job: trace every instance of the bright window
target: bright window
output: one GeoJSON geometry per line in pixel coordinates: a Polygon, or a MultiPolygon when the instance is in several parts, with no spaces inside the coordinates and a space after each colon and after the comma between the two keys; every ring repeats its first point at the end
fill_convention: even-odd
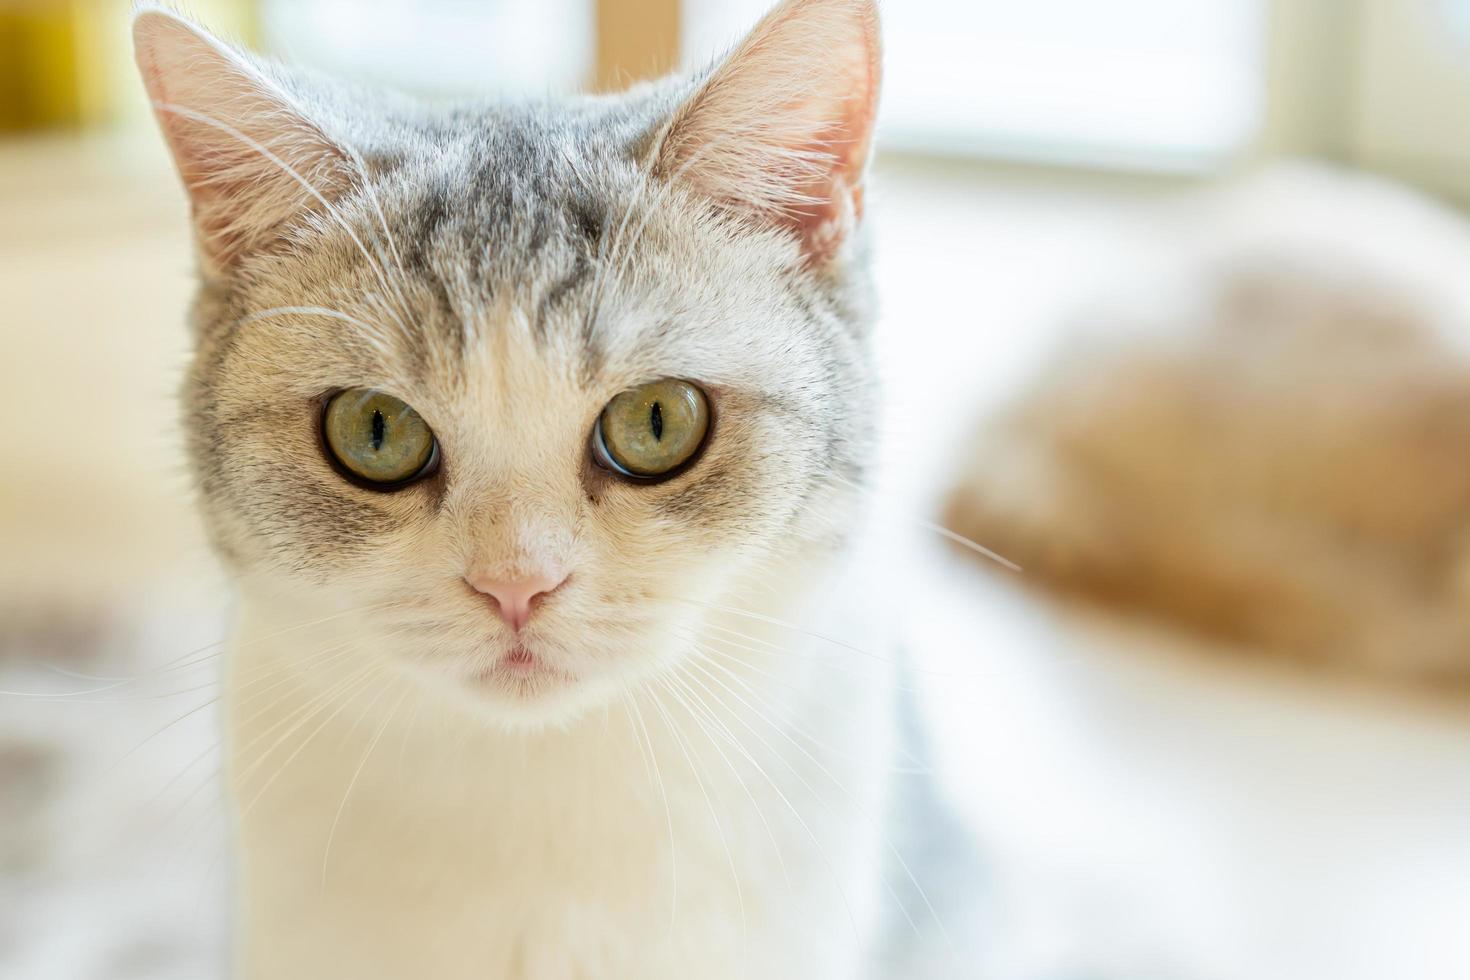
{"type": "MultiPolygon", "coordinates": [[[[891,0],[883,5],[886,71],[880,141],[889,148],[1053,162],[1174,170],[1205,170],[1225,162],[1250,142],[1261,122],[1264,85],[1264,0],[891,0]]],[[[699,63],[731,42],[766,9],[767,0],[686,0],[684,44],[687,62],[699,63]]]]}
{"type": "Polygon", "coordinates": [[[286,59],[350,77],[366,79],[423,94],[461,94],[475,90],[493,94],[562,92],[582,88],[591,73],[593,0],[265,0],[261,10],[267,46],[286,59]]]}

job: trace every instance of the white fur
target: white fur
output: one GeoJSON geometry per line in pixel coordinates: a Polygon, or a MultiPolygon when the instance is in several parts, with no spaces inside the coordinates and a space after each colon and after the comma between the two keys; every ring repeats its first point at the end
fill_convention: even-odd
{"type": "MultiPolygon", "coordinates": [[[[506,730],[449,692],[435,692],[391,664],[378,638],[355,636],[350,617],[280,635],[300,621],[277,600],[247,602],[231,671],[230,744],[244,870],[242,976],[253,978],[601,978],[843,977],[855,975],[872,935],[891,687],[884,664],[842,665],[852,651],[735,613],[708,616],[707,635],[721,628],[741,633],[746,664],[683,670],[704,703],[693,710],[654,684],[563,726],[538,731],[506,730]],[[353,667],[309,668],[312,657],[343,642],[354,644],[353,667]]],[[[825,570],[793,567],[763,582],[784,598],[753,603],[741,588],[716,603],[807,625],[827,637],[868,648],[880,634],[855,598],[868,593],[849,578],[832,582],[833,594],[810,596],[808,586],[825,570]]]]}

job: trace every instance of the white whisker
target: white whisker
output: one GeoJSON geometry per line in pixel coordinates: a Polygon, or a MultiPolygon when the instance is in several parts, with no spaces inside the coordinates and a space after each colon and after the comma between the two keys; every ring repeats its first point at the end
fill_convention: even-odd
{"type": "MultiPolygon", "coordinates": [[[[788,893],[794,891],[784,854],[766,815],[734,763],[713,739],[702,723],[701,728],[712,747],[724,762],[749,800],[770,841],[777,858],[788,893]]],[[[697,703],[697,708],[672,689],[670,693],[685,703],[686,710],[695,711],[703,714],[707,722],[716,725],[735,742],[728,728],[704,700],[686,682],[681,671],[677,671],[660,681],[667,687],[670,683],[677,684],[687,697],[697,703]]],[[[758,770],[763,767],[747,752],[741,753],[758,770]]]]}
{"type": "MultiPolygon", "coordinates": [[[[334,816],[324,848],[320,873],[320,888],[325,889],[331,849],[336,833],[349,798],[369,760],[374,750],[391,723],[398,710],[408,693],[406,688],[386,715],[362,756],[349,782],[334,816]]],[[[368,706],[368,710],[376,703],[376,699],[368,706]]]]}
{"type": "MultiPolygon", "coordinates": [[[[216,129],[234,138],[272,163],[293,179],[325,209],[357,248],[374,272],[385,293],[389,291],[387,279],[380,262],[371,255],[359,237],[337,207],[296,170],[263,144],[231,126],[189,107],[154,100],[153,105],[155,109],[177,115],[216,129]]],[[[402,319],[394,315],[399,327],[406,335],[409,331],[402,319]]]]}
{"type": "MultiPolygon", "coordinates": [[[[371,664],[361,670],[354,678],[360,682],[351,697],[344,699],[331,714],[306,736],[244,807],[239,810],[239,819],[243,820],[263,797],[273,783],[314,739],[323,730],[362,693],[370,687],[369,682],[387,669],[381,665],[371,664]]],[[[240,784],[292,734],[331,704],[331,699],[323,699],[323,703],[303,718],[284,734],[242,772],[238,778],[240,784]]]]}
{"type": "MultiPolygon", "coordinates": [[[[957,969],[960,964],[958,951],[936,909],[906,861],[884,831],[879,820],[864,811],[842,781],[824,764],[793,739],[785,729],[752,706],[702,666],[698,660],[688,662],[690,667],[733,696],[753,714],[765,723],[822,773],[844,797],[859,815],[872,825],[891,856],[895,859],[924,904],[946,944],[957,969]]],[[[915,934],[920,934],[917,925],[884,875],[883,884],[899,907],[915,934]]],[[[787,766],[794,776],[811,790],[810,784],[784,756],[778,753],[777,757],[787,766]]],[[[769,743],[750,728],[751,734],[770,750],[769,743]]]]}
{"type": "Polygon", "coordinates": [[[646,742],[649,751],[644,765],[652,764],[652,772],[662,799],[669,841],[671,890],[669,929],[669,937],[673,935],[677,912],[678,888],[678,867],[676,842],[673,825],[672,810],[652,739],[636,701],[636,694],[628,694],[624,696],[625,707],[631,708],[630,719],[636,719],[637,729],[635,737],[641,732],[640,747],[646,742]]]}
{"type": "MultiPolygon", "coordinates": [[[[894,515],[939,535],[974,552],[991,561],[997,563],[1013,572],[1022,573],[1023,569],[1019,564],[965,536],[927,519],[902,514],[894,515]]],[[[848,479],[834,472],[830,477],[835,481],[845,485],[859,493],[876,496],[878,491],[848,479]]]]}
{"type": "Polygon", "coordinates": [[[742,922],[742,959],[748,958],[748,923],[743,890],[738,871],[723,822],[719,818],[718,811],[706,786],[698,764],[695,760],[686,741],[667,710],[657,697],[650,692],[651,704],[664,720],[670,733],[685,759],[708,808],[726,857],[735,891],[742,922]]]}

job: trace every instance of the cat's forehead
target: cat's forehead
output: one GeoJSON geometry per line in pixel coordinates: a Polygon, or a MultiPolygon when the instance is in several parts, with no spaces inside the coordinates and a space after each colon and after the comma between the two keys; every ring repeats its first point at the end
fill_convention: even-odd
{"type": "Polygon", "coordinates": [[[321,216],[291,250],[259,264],[237,313],[247,317],[262,309],[314,307],[347,315],[306,315],[253,328],[278,336],[291,330],[302,384],[372,384],[424,398],[544,376],[597,397],[660,376],[683,376],[775,391],[823,355],[793,356],[816,334],[827,334],[838,317],[798,272],[793,242],[710,220],[709,207],[651,176],[640,154],[663,114],[657,92],[640,99],[562,104],[558,109],[493,107],[422,121],[366,145],[369,179],[332,214],[321,216]]]}
{"type": "Polygon", "coordinates": [[[323,242],[273,258],[259,268],[236,304],[238,366],[251,374],[301,376],[327,384],[370,384],[404,392],[449,392],[544,374],[560,384],[611,394],[622,386],[669,375],[777,384],[784,369],[800,366],[792,356],[823,319],[797,277],[781,275],[779,260],[658,208],[638,210],[639,194],[617,205],[531,174],[500,173],[471,188],[416,188],[407,193],[406,221],[377,218],[378,202],[360,201],[347,215],[351,232],[322,221],[323,242]],[[788,356],[777,359],[772,345],[783,346],[788,356]]]}
{"type": "Polygon", "coordinates": [[[350,236],[334,236],[357,278],[387,276],[389,291],[411,293],[424,330],[451,325],[453,338],[473,343],[495,321],[524,318],[539,337],[566,326],[569,313],[580,305],[586,311],[589,288],[645,234],[647,215],[636,212],[650,181],[635,157],[642,121],[625,113],[522,110],[463,116],[416,134],[405,150],[390,155],[361,192],[353,210],[361,238],[383,240],[381,248],[358,249],[350,236]]]}
{"type": "Polygon", "coordinates": [[[412,252],[463,253],[495,268],[509,269],[534,260],[548,245],[596,249],[617,212],[622,212],[647,178],[637,160],[658,120],[660,99],[651,97],[605,102],[571,102],[461,110],[388,131],[370,148],[367,162],[375,178],[366,190],[377,195],[412,252]]]}
{"type": "Polygon", "coordinates": [[[543,121],[491,119],[466,132],[450,134],[402,159],[385,181],[385,203],[391,202],[391,219],[402,228],[410,252],[473,255],[491,268],[506,268],[535,259],[549,245],[596,249],[614,210],[636,186],[640,175],[626,145],[604,132],[543,121]]]}

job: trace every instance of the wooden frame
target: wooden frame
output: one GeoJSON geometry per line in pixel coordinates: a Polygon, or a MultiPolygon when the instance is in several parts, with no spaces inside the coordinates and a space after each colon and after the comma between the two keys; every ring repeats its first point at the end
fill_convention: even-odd
{"type": "Polygon", "coordinates": [[[596,91],[614,91],[640,80],[657,77],[678,67],[680,50],[680,0],[595,0],[595,55],[593,87],[596,91]]]}

